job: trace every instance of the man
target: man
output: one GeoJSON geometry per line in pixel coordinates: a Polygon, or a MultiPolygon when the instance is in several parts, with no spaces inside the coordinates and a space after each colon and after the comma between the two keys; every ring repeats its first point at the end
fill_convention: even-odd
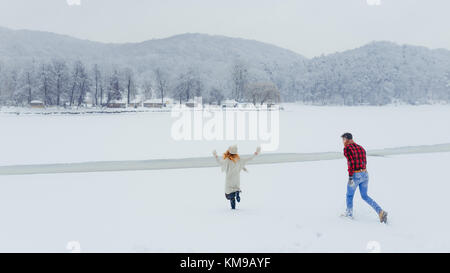
{"type": "Polygon", "coordinates": [[[366,158],[366,152],[364,148],[354,142],[353,137],[351,133],[346,133],[341,136],[343,140],[344,148],[344,156],[347,158],[349,178],[347,188],[346,200],[347,208],[343,216],[353,218],[353,199],[355,191],[359,187],[362,199],[368,203],[377,213],[381,223],[387,223],[387,217],[388,213],[382,210],[380,206],[372,199],[367,195],[369,178],[366,168],[367,161],[366,158]]]}

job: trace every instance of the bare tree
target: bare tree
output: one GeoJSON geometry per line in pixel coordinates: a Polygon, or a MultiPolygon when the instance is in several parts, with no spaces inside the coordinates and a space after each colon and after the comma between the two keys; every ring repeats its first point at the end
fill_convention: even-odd
{"type": "Polygon", "coordinates": [[[136,94],[135,82],[134,73],[132,69],[131,68],[127,68],[126,70],[125,68],[125,76],[127,92],[127,103],[130,104],[131,100],[135,98],[136,94]]]}
{"type": "Polygon", "coordinates": [[[33,70],[27,70],[25,73],[26,73],[26,85],[27,95],[27,100],[28,104],[30,104],[32,100],[32,88],[34,84],[33,79],[34,70],[34,66],[30,69],[33,69],[33,70]]]}
{"type": "Polygon", "coordinates": [[[50,64],[43,63],[40,67],[40,73],[39,71],[40,81],[40,88],[41,96],[43,97],[43,101],[44,105],[52,105],[51,93],[52,81],[53,80],[52,75],[52,68],[50,64]]]}
{"type": "MultiPolygon", "coordinates": [[[[93,76],[95,88],[94,96],[93,101],[94,106],[99,104],[98,96],[102,97],[103,94],[98,94],[103,92],[102,91],[101,74],[101,73],[97,64],[95,64],[93,68],[93,76]]],[[[102,100],[101,98],[100,100],[102,100]]],[[[100,103],[101,105],[101,102],[100,103]]]]}
{"type": "Polygon", "coordinates": [[[85,102],[86,94],[89,92],[90,88],[90,81],[89,76],[84,65],[81,65],[80,68],[79,78],[80,78],[79,88],[78,105],[79,106],[80,106],[85,102]]]}
{"type": "Polygon", "coordinates": [[[121,100],[122,98],[121,87],[120,83],[120,79],[119,74],[117,70],[114,70],[109,80],[109,88],[107,98],[107,103],[108,103],[115,100],[121,100]]]}
{"type": "Polygon", "coordinates": [[[262,105],[262,104],[270,102],[272,103],[276,103],[280,101],[280,93],[276,86],[272,83],[255,83],[248,86],[247,99],[251,101],[254,105],[258,104],[258,103],[262,105]]]}
{"type": "Polygon", "coordinates": [[[248,83],[248,70],[246,66],[246,65],[241,62],[236,62],[233,67],[232,71],[233,93],[232,94],[233,98],[237,101],[240,102],[244,99],[245,95],[246,88],[248,83]]]}
{"type": "Polygon", "coordinates": [[[77,61],[74,66],[73,72],[72,75],[72,83],[69,96],[69,102],[70,106],[72,106],[74,102],[75,98],[75,93],[79,85],[80,80],[80,76],[83,64],[79,61],[77,61]]]}
{"type": "Polygon", "coordinates": [[[225,98],[224,94],[220,90],[216,88],[212,88],[209,93],[208,103],[217,103],[217,105],[220,105],[225,98]]]}
{"type": "Polygon", "coordinates": [[[52,65],[52,73],[54,78],[56,98],[56,105],[59,106],[61,105],[61,97],[66,91],[67,82],[68,78],[67,66],[64,60],[53,60],[52,65]]]}
{"type": "Polygon", "coordinates": [[[183,78],[184,75],[183,74],[179,76],[177,82],[173,91],[173,97],[178,99],[181,106],[183,100],[186,100],[186,91],[187,87],[186,86],[186,82],[183,78]]]}
{"type": "Polygon", "coordinates": [[[4,90],[2,94],[3,96],[2,101],[7,104],[14,103],[15,103],[14,99],[14,95],[15,95],[19,87],[19,75],[16,69],[15,68],[11,68],[7,73],[3,83],[4,85],[4,90]]]}
{"type": "Polygon", "coordinates": [[[143,82],[142,87],[144,94],[143,92],[144,98],[145,100],[150,99],[153,97],[153,86],[151,82],[147,80],[143,82]]]}
{"type": "Polygon", "coordinates": [[[168,78],[166,73],[164,72],[159,68],[158,68],[153,72],[155,73],[156,81],[156,88],[161,98],[161,102],[164,106],[164,98],[167,92],[168,88],[168,78]]]}
{"type": "Polygon", "coordinates": [[[104,106],[103,102],[105,91],[105,87],[109,86],[108,85],[106,77],[103,77],[102,81],[101,79],[100,82],[100,106],[104,106]]]}
{"type": "Polygon", "coordinates": [[[13,99],[17,105],[20,104],[24,105],[25,104],[30,104],[33,99],[33,90],[36,90],[37,80],[36,78],[35,63],[33,60],[30,64],[26,64],[19,74],[19,79],[18,86],[15,91],[13,99]]]}
{"type": "Polygon", "coordinates": [[[175,88],[174,93],[175,97],[179,98],[180,104],[184,100],[188,101],[196,96],[201,96],[204,88],[203,83],[200,79],[197,73],[195,73],[192,69],[185,73],[181,74],[178,78],[178,82],[175,88]]]}

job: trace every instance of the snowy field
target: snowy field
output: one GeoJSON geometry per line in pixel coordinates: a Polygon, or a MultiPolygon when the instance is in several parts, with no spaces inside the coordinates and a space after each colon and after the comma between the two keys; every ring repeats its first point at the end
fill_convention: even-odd
{"type": "MultiPolygon", "coordinates": [[[[380,224],[375,213],[361,199],[358,192],[355,196],[355,221],[340,219],[339,214],[345,209],[346,163],[344,159],[328,161],[249,166],[249,173],[242,173],[242,199],[237,211],[231,211],[224,197],[224,177],[218,168],[96,173],[8,176],[0,176],[0,251],[35,252],[67,252],[67,242],[78,241],[83,252],[309,252],[367,252],[371,245],[379,246],[381,252],[450,252],[450,240],[447,195],[450,191],[450,174],[445,171],[450,161],[450,153],[369,157],[368,167],[370,175],[369,194],[390,214],[389,225],[380,224]]],[[[175,158],[209,155],[212,149],[223,150],[231,143],[197,142],[177,142],[170,139],[171,117],[166,113],[135,113],[115,115],[53,116],[22,116],[0,115],[2,133],[0,137],[1,165],[108,160],[175,158]]],[[[353,132],[357,141],[369,149],[450,142],[450,106],[392,107],[303,107],[288,105],[281,115],[280,148],[277,152],[314,152],[342,150],[339,135],[345,131],[353,132]]],[[[241,151],[248,154],[254,150],[255,143],[241,142],[241,151]]]]}
{"type": "Polygon", "coordinates": [[[370,181],[369,192],[390,214],[390,222],[387,226],[379,223],[376,214],[361,199],[358,192],[355,196],[355,221],[340,219],[339,215],[345,208],[345,194],[346,178],[344,160],[289,164],[250,166],[249,173],[242,176],[243,198],[236,211],[231,211],[223,195],[223,178],[218,168],[114,173],[69,174],[2,177],[0,196],[0,251],[48,251],[65,252],[68,241],[79,241],[82,251],[171,252],[366,252],[369,241],[378,241],[382,252],[450,252],[450,225],[447,196],[450,191],[450,176],[446,169],[450,160],[450,154],[440,154],[383,158],[369,158],[370,181]]]}

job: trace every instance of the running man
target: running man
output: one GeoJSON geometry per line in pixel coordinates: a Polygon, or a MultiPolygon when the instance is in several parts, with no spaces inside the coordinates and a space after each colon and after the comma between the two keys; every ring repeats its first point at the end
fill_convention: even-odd
{"type": "Polygon", "coordinates": [[[356,189],[359,188],[362,199],[366,202],[375,210],[379,217],[381,223],[387,223],[387,217],[388,213],[381,209],[381,207],[371,198],[367,195],[369,178],[366,167],[367,161],[366,156],[366,152],[363,147],[357,144],[353,141],[353,137],[351,133],[345,133],[341,136],[344,144],[344,156],[347,158],[349,178],[347,187],[346,202],[347,207],[346,211],[342,216],[348,217],[353,219],[353,199],[356,189]]]}

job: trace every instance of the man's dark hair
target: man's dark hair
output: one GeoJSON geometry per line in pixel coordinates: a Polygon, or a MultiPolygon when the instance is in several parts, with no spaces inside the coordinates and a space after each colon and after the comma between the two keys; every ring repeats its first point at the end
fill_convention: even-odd
{"type": "Polygon", "coordinates": [[[350,140],[354,139],[353,138],[353,137],[351,133],[345,133],[340,137],[350,140]]]}

